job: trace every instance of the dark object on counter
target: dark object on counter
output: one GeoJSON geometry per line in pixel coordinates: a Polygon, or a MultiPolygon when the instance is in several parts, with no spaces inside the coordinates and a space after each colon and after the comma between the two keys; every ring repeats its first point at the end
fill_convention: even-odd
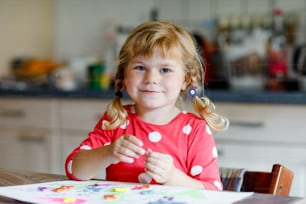
{"type": "Polygon", "coordinates": [[[300,45],[296,47],[295,46],[293,53],[293,60],[292,58],[293,66],[293,70],[297,73],[306,76],[306,45],[300,45]]]}
{"type": "Polygon", "coordinates": [[[204,82],[205,87],[213,89],[228,89],[229,85],[227,73],[225,70],[224,59],[222,54],[217,44],[217,43],[208,42],[205,38],[205,37],[200,34],[195,32],[193,35],[194,38],[198,48],[199,54],[202,58],[204,62],[204,72],[203,70],[204,76],[203,75],[204,80],[203,84],[204,82]]]}
{"type": "Polygon", "coordinates": [[[98,64],[92,64],[88,66],[88,76],[89,88],[95,90],[106,90],[110,88],[110,78],[106,72],[106,70],[105,65],[101,63],[96,63],[98,64]]]}
{"type": "Polygon", "coordinates": [[[296,79],[284,80],[280,81],[276,79],[269,79],[267,82],[265,89],[267,90],[276,91],[298,91],[302,88],[300,88],[300,84],[298,80],[296,79]]]}
{"type": "Polygon", "coordinates": [[[229,90],[230,88],[230,86],[229,81],[221,79],[219,80],[210,80],[209,83],[204,83],[205,90],[206,89],[215,90],[229,90]]]}
{"type": "Polygon", "coordinates": [[[24,58],[14,58],[10,63],[10,68],[12,69],[16,69],[22,65],[24,62],[25,64],[26,59],[24,58]]]}
{"type": "Polygon", "coordinates": [[[11,61],[10,65],[11,71],[14,76],[15,77],[20,80],[34,81],[41,80],[46,80],[49,74],[57,69],[59,66],[57,63],[51,60],[34,58],[16,58],[11,61]]]}
{"type": "Polygon", "coordinates": [[[295,47],[294,47],[292,56],[292,60],[293,70],[297,75],[298,79],[300,83],[300,89],[304,91],[306,91],[306,44],[302,44],[295,47]]]}

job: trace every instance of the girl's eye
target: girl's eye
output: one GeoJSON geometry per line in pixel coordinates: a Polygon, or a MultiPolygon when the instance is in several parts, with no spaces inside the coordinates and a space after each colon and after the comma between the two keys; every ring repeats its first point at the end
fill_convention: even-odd
{"type": "Polygon", "coordinates": [[[137,70],[142,71],[146,70],[144,66],[135,66],[135,68],[133,69],[137,70]]]}
{"type": "Polygon", "coordinates": [[[167,68],[163,68],[159,71],[162,73],[167,73],[171,72],[171,69],[167,68]]]}

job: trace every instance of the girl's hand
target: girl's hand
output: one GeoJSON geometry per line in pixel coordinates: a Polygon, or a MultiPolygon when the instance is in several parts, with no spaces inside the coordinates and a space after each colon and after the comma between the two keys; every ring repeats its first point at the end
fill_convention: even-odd
{"type": "Polygon", "coordinates": [[[170,181],[176,168],[175,167],[173,163],[173,160],[170,155],[169,155],[151,151],[153,150],[148,150],[147,154],[146,163],[145,161],[146,172],[157,182],[163,184],[165,184],[170,181]]]}
{"type": "Polygon", "coordinates": [[[140,157],[138,156],[144,155],[146,151],[142,148],[143,144],[141,140],[140,140],[136,137],[132,135],[124,135],[120,137],[117,140],[111,144],[111,153],[115,159],[114,163],[122,162],[133,163],[135,158],[136,159],[140,157]]]}

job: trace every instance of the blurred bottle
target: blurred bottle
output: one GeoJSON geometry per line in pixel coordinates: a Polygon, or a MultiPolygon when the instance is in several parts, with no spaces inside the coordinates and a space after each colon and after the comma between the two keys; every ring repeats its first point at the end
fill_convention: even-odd
{"type": "Polygon", "coordinates": [[[89,88],[93,90],[106,90],[110,88],[110,78],[107,72],[106,71],[105,65],[102,63],[98,63],[96,64],[92,64],[88,66],[88,74],[89,88]]]}
{"type": "Polygon", "coordinates": [[[267,45],[268,51],[268,74],[269,78],[268,83],[268,89],[273,90],[284,90],[283,83],[287,79],[288,69],[288,63],[287,42],[286,35],[284,29],[284,21],[283,12],[279,7],[273,11],[273,26],[271,32],[272,32],[271,36],[268,41],[268,47],[267,45]]]}

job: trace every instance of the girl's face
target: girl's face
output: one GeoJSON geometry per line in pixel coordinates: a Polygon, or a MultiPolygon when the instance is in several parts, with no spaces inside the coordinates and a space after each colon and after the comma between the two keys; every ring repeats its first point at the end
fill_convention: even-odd
{"type": "Polygon", "coordinates": [[[187,83],[185,78],[186,76],[185,68],[182,62],[178,58],[162,57],[158,49],[156,49],[153,55],[149,57],[145,56],[136,56],[128,65],[126,69],[125,75],[124,82],[125,87],[129,95],[133,100],[138,108],[150,110],[158,108],[164,108],[168,107],[171,108],[174,106],[181,91],[186,89],[187,83]]]}

